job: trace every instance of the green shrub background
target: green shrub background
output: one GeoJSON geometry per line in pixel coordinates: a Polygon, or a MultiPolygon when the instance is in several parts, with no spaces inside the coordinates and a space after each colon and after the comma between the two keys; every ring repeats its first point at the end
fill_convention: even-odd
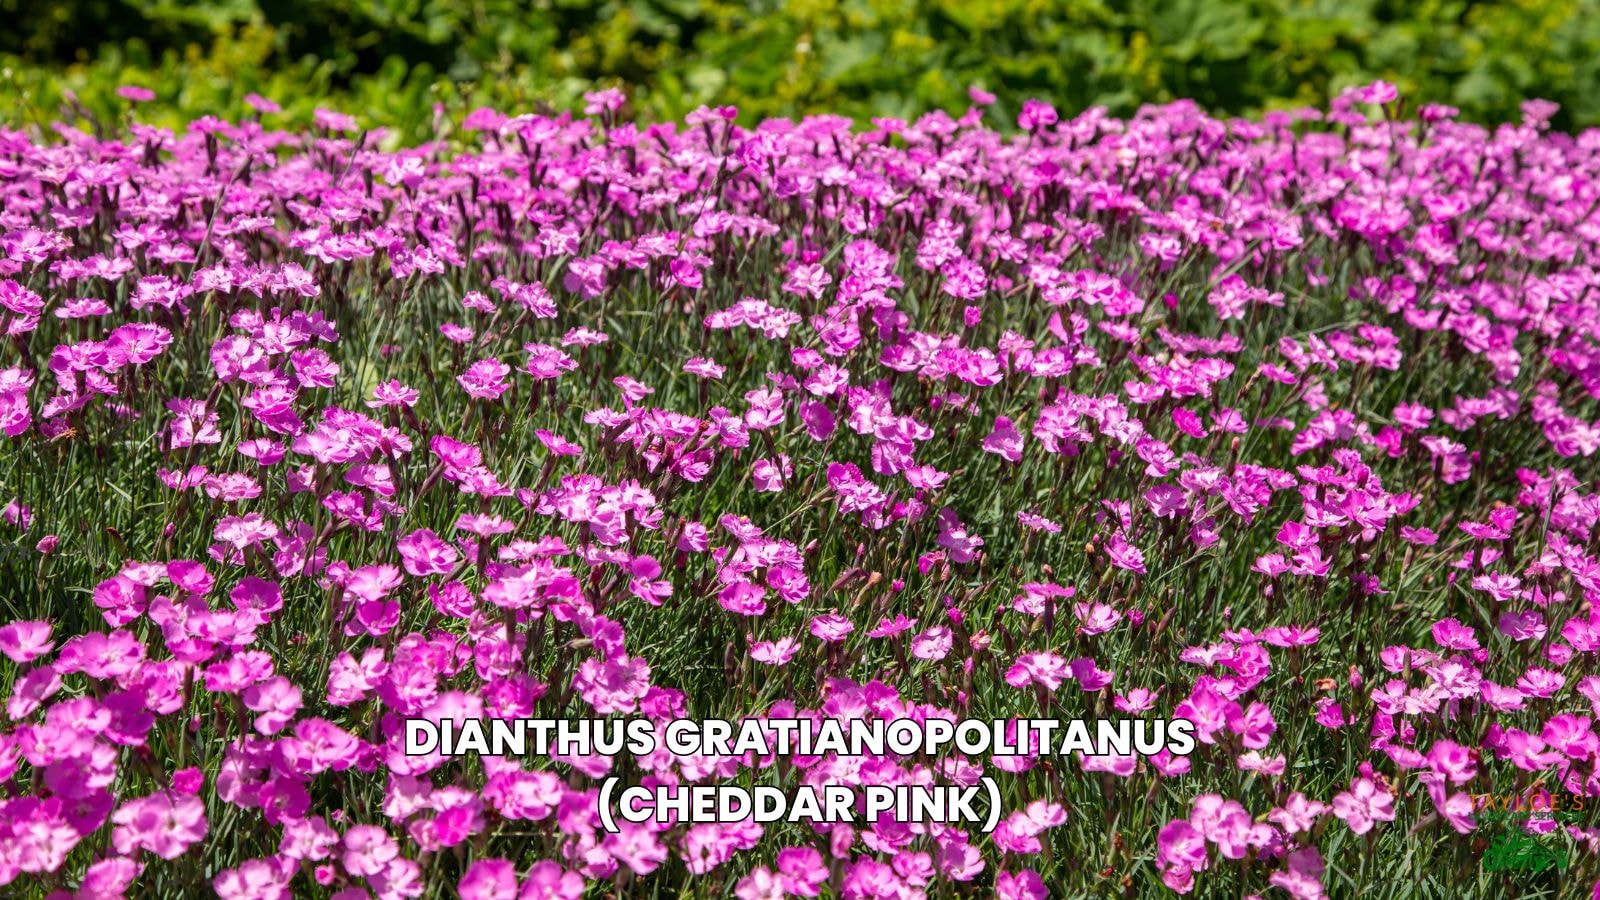
{"type": "Polygon", "coordinates": [[[168,125],[205,114],[240,116],[245,94],[258,92],[282,103],[289,121],[305,121],[318,104],[338,108],[412,139],[432,133],[435,102],[455,113],[479,104],[523,111],[541,102],[567,109],[595,86],[625,86],[635,115],[674,118],[702,104],[735,104],[744,120],[825,111],[851,115],[912,117],[931,108],[964,109],[969,83],[999,94],[1001,113],[1010,116],[1027,96],[1045,97],[1069,113],[1096,103],[1124,115],[1143,103],[1191,97],[1213,111],[1240,113],[1323,102],[1344,87],[1382,77],[1398,84],[1409,101],[1452,103],[1470,120],[1516,120],[1520,100],[1538,96],[1562,103],[1558,126],[1600,125],[1600,0],[1412,0],[1084,0],[750,0],[219,0],[0,0],[0,120],[46,122],[58,116],[68,92],[99,118],[127,106],[113,95],[118,84],[142,84],[160,95],[142,114],[168,125]]]}

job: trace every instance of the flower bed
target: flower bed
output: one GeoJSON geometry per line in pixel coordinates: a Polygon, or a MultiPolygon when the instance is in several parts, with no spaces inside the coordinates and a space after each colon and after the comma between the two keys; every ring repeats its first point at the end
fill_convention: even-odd
{"type": "MultiPolygon", "coordinates": [[[[8,702],[0,736],[0,882],[28,896],[419,897],[701,896],[773,897],[1187,893],[1384,895],[1427,873],[1457,897],[1505,889],[1482,865],[1477,796],[1600,798],[1593,715],[1600,698],[1600,498],[1592,491],[1600,429],[1600,132],[1552,133],[1545,103],[1491,132],[1431,106],[1408,118],[1381,82],[1317,111],[1221,122],[1182,102],[1122,120],[1028,103],[1013,128],[986,125],[982,93],[966,113],[865,125],[829,116],[735,128],[731,110],[701,110],[681,125],[616,122],[620,95],[595,94],[587,117],[472,113],[459,133],[400,150],[331,112],[304,134],[202,118],[179,135],[136,124],[118,135],[0,133],[0,429],[0,683],[8,702]],[[405,719],[690,718],[1188,719],[1193,753],[800,756],[590,755],[510,758],[404,753],[405,719]],[[600,824],[598,787],[610,776],[641,784],[903,785],[996,779],[1006,806],[997,829],[898,822],[600,824]]],[[[1582,820],[1522,825],[1577,862],[1560,877],[1591,883],[1599,833],[1582,820]]]]}

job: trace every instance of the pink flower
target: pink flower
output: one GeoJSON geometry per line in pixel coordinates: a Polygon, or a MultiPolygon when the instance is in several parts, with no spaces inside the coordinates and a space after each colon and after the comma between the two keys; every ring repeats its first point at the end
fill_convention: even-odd
{"type": "Polygon", "coordinates": [[[1196,439],[1206,438],[1207,434],[1198,415],[1192,411],[1182,407],[1177,407],[1172,410],[1171,415],[1174,425],[1187,436],[1196,439]]]}
{"type": "Polygon", "coordinates": [[[25,533],[31,527],[32,517],[32,507],[13,499],[0,509],[0,520],[14,526],[25,533]]]}
{"type": "Polygon", "coordinates": [[[1023,436],[1014,426],[1011,419],[999,415],[994,421],[993,431],[985,439],[982,446],[985,452],[996,454],[1011,462],[1018,462],[1022,458],[1023,448],[1023,436]]]}
{"type": "Polygon", "coordinates": [[[734,893],[738,900],[784,900],[787,894],[783,887],[781,878],[764,866],[757,866],[735,885],[734,893]]]}
{"type": "Polygon", "coordinates": [[[285,677],[278,676],[251,685],[243,690],[242,698],[245,706],[258,714],[254,721],[254,728],[262,734],[271,735],[281,730],[301,708],[301,690],[285,677]]]}
{"type": "Polygon", "coordinates": [[[342,862],[348,872],[358,877],[367,877],[385,872],[389,863],[399,856],[399,846],[381,827],[368,825],[360,825],[351,828],[344,836],[342,862]]]}
{"type": "Polygon", "coordinates": [[[204,838],[207,832],[204,802],[199,797],[160,792],[122,804],[112,816],[113,825],[112,842],[118,853],[127,855],[144,849],[166,860],[175,859],[204,838]]]}
{"type": "Polygon", "coordinates": [[[586,115],[594,116],[607,112],[613,112],[622,108],[626,102],[626,94],[618,88],[607,88],[599,91],[585,92],[583,96],[585,103],[584,111],[586,115]]]}
{"type": "Polygon", "coordinates": [[[416,577],[450,573],[454,568],[460,556],[454,548],[428,529],[419,529],[402,538],[397,545],[405,570],[416,577]]]}
{"type": "Polygon", "coordinates": [[[1441,739],[1434,742],[1427,752],[1427,758],[1430,766],[1437,772],[1456,784],[1462,784],[1473,779],[1478,761],[1476,752],[1447,739],[1441,739]]]}
{"type": "Polygon", "coordinates": [[[1269,883],[1284,890],[1295,900],[1322,900],[1325,895],[1321,880],[1325,867],[1320,855],[1315,847],[1304,847],[1288,853],[1286,868],[1272,873],[1268,878],[1269,883]]]}
{"type": "Polygon", "coordinates": [[[1267,816],[1268,821],[1280,825],[1288,835],[1310,831],[1318,819],[1329,811],[1329,807],[1321,802],[1307,798],[1303,793],[1296,791],[1289,796],[1282,806],[1271,811],[1267,816]]]}
{"type": "Polygon", "coordinates": [[[1352,94],[1358,102],[1382,105],[1390,104],[1399,98],[1398,90],[1393,84],[1379,80],[1359,88],[1352,89],[1352,94]]]}
{"type": "Polygon", "coordinates": [[[911,654],[918,659],[937,661],[948,655],[953,645],[953,636],[950,629],[940,626],[934,626],[915,636],[911,643],[911,654]]]}
{"type": "Polygon", "coordinates": [[[388,406],[412,407],[421,396],[420,391],[409,387],[396,380],[391,380],[379,384],[373,390],[373,399],[366,402],[367,407],[378,408],[388,406]]]}
{"type": "Polygon", "coordinates": [[[1107,541],[1105,551],[1113,564],[1118,568],[1144,575],[1146,571],[1144,556],[1141,551],[1130,543],[1119,533],[1115,533],[1107,541]]]}
{"type": "Polygon", "coordinates": [[[832,276],[820,265],[803,265],[794,266],[782,289],[786,292],[807,296],[813,298],[820,298],[825,290],[833,281],[832,276]]]}
{"type": "Polygon", "coordinates": [[[1241,736],[1241,742],[1244,747],[1251,749],[1260,749],[1266,747],[1272,734],[1276,731],[1277,725],[1268,707],[1258,702],[1253,702],[1248,707],[1235,713],[1237,706],[1231,707],[1227,720],[1229,730],[1241,736]]]}
{"type": "Polygon", "coordinates": [[[689,360],[683,365],[683,371],[691,375],[710,380],[719,380],[726,371],[725,367],[710,359],[697,357],[689,360]]]}
{"type": "Polygon", "coordinates": [[[143,866],[137,861],[128,857],[112,856],[97,861],[89,865],[78,889],[78,896],[88,898],[111,898],[120,896],[130,889],[138,875],[143,871],[143,866]]]}
{"type": "Polygon", "coordinates": [[[17,664],[25,664],[50,652],[54,645],[51,639],[52,625],[47,621],[37,620],[14,621],[0,627],[0,651],[17,664]]]}
{"type": "Polygon", "coordinates": [[[810,634],[827,643],[837,643],[843,641],[854,629],[854,624],[846,617],[836,614],[826,614],[813,617],[810,627],[810,634]]]}
{"type": "Polygon", "coordinates": [[[1156,867],[1161,870],[1163,882],[1171,889],[1179,893],[1187,893],[1193,888],[1192,872],[1205,870],[1209,865],[1204,836],[1186,820],[1173,820],[1161,829],[1157,837],[1156,867]]]}
{"type": "Polygon", "coordinates": [[[290,897],[289,882],[295,872],[295,868],[276,859],[251,859],[236,867],[222,870],[213,880],[212,885],[218,897],[224,900],[258,900],[263,897],[274,900],[290,897]]]}
{"type": "Polygon", "coordinates": [[[940,515],[941,530],[936,542],[948,552],[951,562],[958,564],[966,564],[972,562],[985,542],[983,538],[972,532],[947,510],[940,515]]]}
{"type": "Polygon", "coordinates": [[[1013,687],[1025,687],[1031,684],[1038,684],[1051,691],[1057,690],[1069,674],[1067,662],[1064,658],[1050,652],[1024,653],[1018,660],[1005,674],[1005,681],[1013,687]]]}
{"type": "Polygon", "coordinates": [[[496,399],[508,390],[511,385],[504,380],[511,370],[510,366],[495,359],[484,359],[472,363],[464,373],[457,379],[469,396],[478,399],[496,399]]]}
{"type": "Polygon", "coordinates": [[[792,637],[785,636],[775,641],[749,641],[749,650],[751,658],[757,662],[769,665],[778,666],[786,665],[799,650],[799,642],[792,637]]]}
{"type": "Polygon", "coordinates": [[[458,890],[461,900],[517,900],[517,877],[515,868],[511,862],[498,858],[476,860],[462,877],[458,885],[458,890]]]}
{"type": "Polygon", "coordinates": [[[1054,107],[1042,101],[1034,99],[1029,99],[1024,102],[1021,112],[1018,117],[1018,127],[1025,131],[1032,131],[1047,127],[1054,124],[1058,121],[1058,114],[1054,107]]]}
{"type": "Polygon", "coordinates": [[[275,102],[256,93],[248,93],[244,99],[245,103],[258,112],[265,114],[281,112],[281,106],[275,102]]]}
{"type": "Polygon", "coordinates": [[[523,881],[518,900],[577,900],[584,893],[585,881],[579,874],[564,869],[556,862],[549,860],[540,860],[531,867],[523,881]]]}
{"type": "Polygon", "coordinates": [[[1366,834],[1378,822],[1387,822],[1395,820],[1392,795],[1379,789],[1373,781],[1364,776],[1359,776],[1352,781],[1349,789],[1336,795],[1331,806],[1334,814],[1346,823],[1358,835],[1366,834]]]}
{"type": "Polygon", "coordinates": [[[609,855],[638,875],[646,875],[653,871],[667,859],[668,854],[666,849],[646,827],[626,822],[618,822],[619,831],[605,837],[601,845],[609,855]]]}
{"type": "Polygon", "coordinates": [[[777,460],[761,459],[754,463],[752,477],[755,489],[758,493],[773,492],[782,492],[787,478],[793,478],[793,468],[787,455],[780,455],[777,460]]]}

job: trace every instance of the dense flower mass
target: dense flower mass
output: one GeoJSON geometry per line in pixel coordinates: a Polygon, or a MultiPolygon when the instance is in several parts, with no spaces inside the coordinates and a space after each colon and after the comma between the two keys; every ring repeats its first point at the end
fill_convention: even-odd
{"type": "MultiPolygon", "coordinates": [[[[1221,122],[1182,102],[1122,120],[1028,103],[1015,123],[986,123],[983,94],[960,118],[771,120],[747,131],[724,109],[703,109],[681,125],[619,123],[604,96],[585,118],[476,111],[423,147],[397,147],[340,114],[303,133],[203,118],[179,133],[132,122],[116,133],[0,131],[0,540],[0,689],[0,884],[22,896],[461,897],[471,900],[724,894],[755,898],[1106,895],[1324,896],[1395,890],[1417,871],[1458,897],[1559,873],[1484,873],[1483,795],[1561,809],[1600,809],[1600,494],[1600,132],[1552,133],[1549,104],[1527,103],[1523,121],[1486,131],[1437,106],[1409,115],[1381,82],[1317,109],[1221,122]],[[1190,719],[1198,747],[1191,755],[836,756],[457,758],[403,753],[404,719],[649,717],[1190,719]],[[643,784],[905,785],[998,779],[1007,806],[996,830],[898,822],[600,825],[597,785],[612,774],[643,784]]],[[[1600,827],[1543,814],[1509,825],[1564,858],[1563,891],[1594,883],[1600,827]]]]}

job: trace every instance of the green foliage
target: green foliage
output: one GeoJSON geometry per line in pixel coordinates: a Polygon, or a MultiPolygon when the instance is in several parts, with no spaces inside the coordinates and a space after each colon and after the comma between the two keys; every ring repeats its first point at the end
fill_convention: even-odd
{"type": "Polygon", "coordinates": [[[1344,87],[1378,78],[1392,80],[1412,102],[1447,102],[1479,121],[1516,119],[1521,100],[1540,96],[1563,104],[1558,126],[1600,125],[1600,0],[796,0],[210,0],[63,0],[51,3],[0,0],[0,15],[12,25],[0,35],[0,108],[9,120],[55,118],[69,93],[97,117],[119,115],[118,84],[140,84],[160,95],[147,116],[171,124],[206,114],[243,115],[243,96],[255,91],[282,103],[290,120],[305,121],[317,104],[335,106],[412,139],[431,134],[436,101],[456,112],[473,105],[525,110],[539,102],[571,107],[594,87],[625,85],[637,115],[679,117],[701,104],[734,104],[745,120],[828,111],[864,118],[964,108],[968,84],[998,93],[1005,114],[1029,96],[1044,97],[1069,112],[1099,103],[1122,115],[1144,103],[1191,97],[1210,109],[1239,113],[1324,102],[1344,87]]]}

